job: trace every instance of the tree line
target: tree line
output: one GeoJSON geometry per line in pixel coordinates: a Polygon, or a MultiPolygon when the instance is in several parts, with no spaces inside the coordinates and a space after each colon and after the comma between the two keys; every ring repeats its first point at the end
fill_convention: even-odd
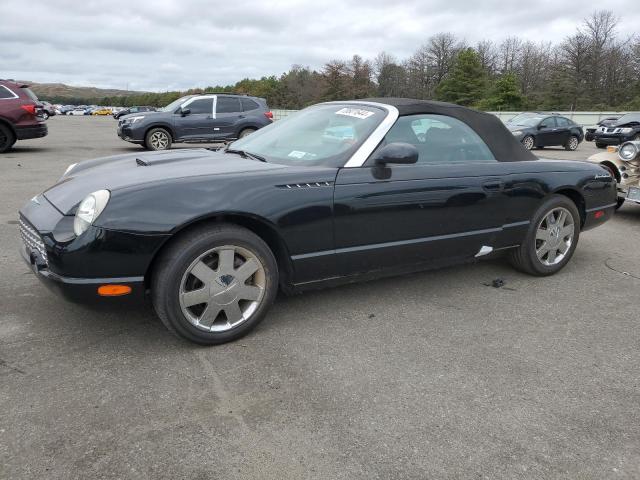
{"type": "MultiPolygon", "coordinates": [[[[243,93],[265,98],[272,108],[297,109],[322,101],[392,96],[442,100],[485,110],[640,110],[640,37],[621,38],[618,31],[619,20],[610,10],[594,12],[579,25],[574,33],[557,43],[523,40],[517,37],[509,37],[500,42],[484,40],[472,45],[450,33],[439,33],[430,37],[408,58],[400,59],[384,51],[371,60],[356,54],[350,59],[332,59],[318,70],[296,64],[283,75],[241,80],[234,85],[216,86],[179,92],[133,94],[128,96],[85,99],[72,99],[77,103],[92,103],[117,106],[144,105],[163,106],[185,94],[209,92],[243,93]]],[[[54,98],[54,102],[70,103],[71,99],[54,98]]]]}

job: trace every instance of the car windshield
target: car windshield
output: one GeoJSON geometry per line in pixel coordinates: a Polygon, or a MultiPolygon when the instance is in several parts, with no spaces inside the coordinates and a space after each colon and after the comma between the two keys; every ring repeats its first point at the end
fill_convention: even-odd
{"type": "Polygon", "coordinates": [[[640,123],[640,113],[630,113],[624,115],[618,119],[616,123],[618,124],[633,123],[633,122],[640,123]]]}
{"type": "Polygon", "coordinates": [[[241,150],[259,156],[270,162],[289,165],[324,166],[342,167],[347,160],[362,144],[385,117],[385,110],[376,106],[344,103],[345,104],[321,104],[304,109],[257,131],[248,136],[229,145],[229,150],[241,150]]]}
{"type": "Polygon", "coordinates": [[[186,96],[178,99],[172,102],[168,105],[162,108],[158,109],[158,111],[171,113],[175,111],[178,107],[188,99],[192,97],[193,96],[186,96]]]}
{"type": "Polygon", "coordinates": [[[521,126],[532,127],[537,125],[544,117],[538,116],[532,116],[534,117],[528,116],[530,117],[524,117],[519,119],[515,124],[521,126]]]}

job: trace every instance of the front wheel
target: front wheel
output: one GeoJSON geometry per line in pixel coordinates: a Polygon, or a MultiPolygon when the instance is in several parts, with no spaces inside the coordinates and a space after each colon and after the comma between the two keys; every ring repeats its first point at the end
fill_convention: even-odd
{"type": "Polygon", "coordinates": [[[562,195],[552,195],[541,205],[532,218],[526,237],[520,246],[510,252],[509,258],[512,265],[518,270],[536,276],[548,276],[556,273],[568,263],[574,252],[579,238],[581,222],[580,215],[573,201],[562,195]]]}
{"type": "Polygon", "coordinates": [[[165,326],[176,335],[199,344],[211,345],[233,341],[247,334],[263,319],[275,298],[278,286],[278,271],[275,257],[265,242],[251,231],[237,226],[224,224],[201,227],[176,239],[160,257],[152,279],[151,292],[154,308],[165,326]]]}
{"type": "Polygon", "coordinates": [[[579,144],[579,140],[577,136],[572,135],[565,146],[565,149],[569,151],[574,151],[577,149],[579,144]]]}
{"type": "Polygon", "coordinates": [[[172,140],[170,133],[166,130],[162,128],[154,128],[148,131],[145,137],[144,145],[147,149],[156,151],[161,150],[167,150],[171,148],[172,140]]]}
{"type": "Polygon", "coordinates": [[[535,144],[534,138],[531,135],[527,135],[527,136],[523,138],[522,143],[524,147],[528,150],[532,150],[534,148],[535,144]]]}

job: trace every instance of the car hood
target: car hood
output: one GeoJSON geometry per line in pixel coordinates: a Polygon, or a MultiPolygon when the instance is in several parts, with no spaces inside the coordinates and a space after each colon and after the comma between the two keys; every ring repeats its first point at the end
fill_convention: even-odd
{"type": "Polygon", "coordinates": [[[280,170],[287,167],[282,165],[272,164],[244,158],[238,155],[199,148],[201,149],[186,149],[155,152],[144,152],[107,157],[90,160],[79,163],[53,186],[44,192],[44,196],[59,210],[64,214],[73,214],[78,204],[89,194],[95,191],[105,189],[113,193],[117,190],[132,187],[140,187],[147,184],[188,177],[205,176],[222,176],[252,173],[264,174],[268,172],[280,170]]]}

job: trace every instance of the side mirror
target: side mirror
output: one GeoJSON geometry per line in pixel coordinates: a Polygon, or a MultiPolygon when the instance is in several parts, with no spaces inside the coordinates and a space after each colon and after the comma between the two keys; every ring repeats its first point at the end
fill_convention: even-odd
{"type": "Polygon", "coordinates": [[[180,111],[182,116],[190,115],[191,111],[189,108],[182,108],[180,111]]]}
{"type": "Polygon", "coordinates": [[[376,165],[394,164],[413,164],[418,161],[419,153],[415,146],[407,143],[395,142],[386,145],[377,152],[373,158],[376,165]]]}

